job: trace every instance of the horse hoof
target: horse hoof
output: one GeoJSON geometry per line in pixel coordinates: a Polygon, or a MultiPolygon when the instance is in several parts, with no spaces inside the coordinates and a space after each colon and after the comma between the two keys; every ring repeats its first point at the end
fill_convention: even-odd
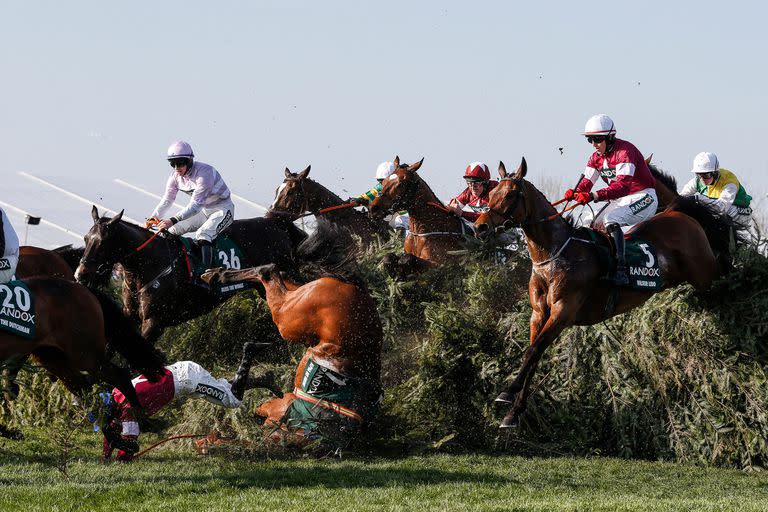
{"type": "Polygon", "coordinates": [[[519,428],[519,422],[515,414],[509,413],[504,417],[499,426],[500,430],[501,429],[519,428]]]}
{"type": "Polygon", "coordinates": [[[495,402],[501,403],[510,404],[514,403],[514,394],[507,391],[503,391],[496,397],[495,402]]]}

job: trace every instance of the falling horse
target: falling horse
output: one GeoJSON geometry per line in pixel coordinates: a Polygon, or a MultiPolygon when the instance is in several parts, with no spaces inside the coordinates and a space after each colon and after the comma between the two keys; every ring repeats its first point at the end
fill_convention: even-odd
{"type": "Polygon", "coordinates": [[[128,320],[124,318],[118,307],[105,296],[93,293],[80,284],[56,278],[33,277],[20,282],[16,281],[0,286],[4,315],[9,309],[14,311],[14,318],[28,319],[27,335],[0,330],[0,361],[25,359],[30,356],[57,378],[74,394],[89,390],[94,382],[105,382],[119,388],[133,404],[139,405],[128,371],[113,364],[107,357],[107,343],[124,356],[130,365],[151,378],[159,376],[162,369],[162,357],[134,331],[128,320]]]}
{"type": "Polygon", "coordinates": [[[342,447],[376,414],[381,396],[380,372],[383,332],[374,301],[361,282],[352,276],[339,273],[338,262],[346,259],[337,255],[331,258],[321,255],[338,250],[341,238],[339,229],[321,221],[316,232],[298,248],[305,261],[317,261],[320,267],[310,278],[282,270],[275,264],[237,271],[219,269],[207,272],[202,278],[214,282],[246,279],[263,284],[266,294],[266,300],[280,334],[287,342],[304,344],[308,348],[297,367],[293,391],[280,398],[274,398],[260,405],[256,414],[267,422],[279,426],[272,439],[287,437],[301,445],[317,439],[329,446],[342,447]],[[336,274],[326,273],[329,268],[336,274]]]}
{"type": "MultiPolygon", "coordinates": [[[[479,236],[487,237],[497,228],[520,225],[524,230],[533,267],[529,283],[529,296],[533,311],[530,320],[530,346],[526,352],[520,372],[507,388],[499,395],[496,401],[512,405],[501,423],[501,428],[514,426],[525,406],[532,378],[542,354],[564,329],[573,325],[591,325],[641,306],[655,291],[613,287],[610,281],[603,279],[607,270],[600,262],[595,238],[578,231],[559,216],[544,195],[525,179],[527,168],[524,158],[516,173],[509,176],[502,162],[499,167],[500,183],[490,194],[489,211],[478,218],[475,225],[479,236]]],[[[716,254],[728,251],[728,227],[705,207],[681,198],[668,209],[637,225],[627,234],[628,240],[639,239],[655,250],[659,271],[662,278],[661,287],[665,288],[688,282],[698,289],[706,289],[719,272],[716,254]]]]}
{"type": "MultiPolygon", "coordinates": [[[[77,265],[75,262],[79,260],[82,255],[82,249],[73,248],[69,246],[65,246],[52,250],[31,246],[19,246],[19,260],[15,274],[17,279],[23,279],[34,276],[58,277],[70,281],[74,281],[74,271],[77,265]]],[[[13,361],[6,363],[3,373],[3,378],[5,382],[6,399],[10,400],[18,394],[18,385],[16,381],[17,375],[26,362],[26,358],[16,357],[13,361]]]]}
{"type": "MultiPolygon", "coordinates": [[[[465,251],[466,237],[474,235],[471,227],[466,227],[463,221],[449,212],[417,172],[424,160],[411,164],[400,164],[399,156],[393,161],[397,170],[384,181],[380,195],[369,206],[369,214],[375,218],[380,218],[389,212],[406,210],[409,215],[409,231],[404,244],[405,255],[398,262],[400,275],[422,271],[430,267],[455,261],[455,257],[449,254],[453,251],[465,251]]],[[[394,255],[389,255],[390,262],[394,255]]]]}
{"type": "Polygon", "coordinates": [[[315,213],[318,218],[322,218],[346,228],[353,234],[359,236],[365,245],[380,239],[387,240],[391,232],[386,222],[379,219],[373,219],[363,213],[351,208],[332,208],[346,204],[341,198],[317,182],[308,178],[311,166],[299,173],[293,173],[286,167],[284,181],[276,190],[275,199],[266,217],[285,214],[294,219],[308,212],[315,213]]]}
{"type": "MultiPolygon", "coordinates": [[[[138,319],[141,325],[141,335],[153,343],[167,326],[175,325],[209,311],[228,297],[224,295],[215,294],[196,283],[193,277],[193,261],[188,249],[181,237],[164,232],[158,236],[145,228],[121,220],[122,211],[112,218],[100,218],[95,206],[92,211],[94,224],[85,237],[85,251],[75,275],[78,281],[91,287],[109,274],[116,263],[120,263],[125,271],[122,295],[124,311],[127,315],[138,319]]],[[[254,218],[236,221],[219,236],[217,243],[225,234],[242,252],[241,257],[229,252],[235,248],[213,254],[220,265],[238,268],[275,262],[286,268],[293,264],[294,238],[303,233],[287,219],[254,218]]]]}

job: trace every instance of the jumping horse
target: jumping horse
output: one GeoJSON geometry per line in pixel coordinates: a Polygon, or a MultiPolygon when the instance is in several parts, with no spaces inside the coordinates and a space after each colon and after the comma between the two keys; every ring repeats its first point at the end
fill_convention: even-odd
{"type": "Polygon", "coordinates": [[[257,407],[256,416],[277,427],[271,436],[274,441],[283,440],[302,445],[318,439],[327,446],[342,447],[355,436],[376,415],[382,390],[380,381],[383,332],[374,301],[360,280],[342,267],[350,258],[339,249],[352,243],[351,239],[345,241],[339,228],[320,220],[317,231],[299,247],[304,262],[315,262],[314,269],[306,265],[301,267],[303,274],[292,271],[287,272],[273,264],[242,270],[215,269],[204,274],[203,279],[213,282],[226,282],[246,279],[263,284],[273,320],[283,338],[290,343],[299,343],[308,347],[296,370],[293,390],[280,398],[273,398],[257,407]]]}
{"type": "MultiPolygon", "coordinates": [[[[477,219],[475,225],[479,237],[488,237],[496,230],[518,225],[524,230],[531,259],[533,264],[529,284],[529,297],[533,312],[530,319],[530,345],[524,356],[521,369],[509,386],[495,399],[499,402],[511,405],[500,426],[504,428],[515,426],[526,404],[532,378],[542,354],[564,329],[573,325],[592,325],[640,306],[652,295],[653,291],[624,288],[616,289],[609,280],[602,279],[606,272],[599,261],[596,247],[589,237],[581,234],[569,223],[560,217],[541,192],[526,180],[527,165],[524,157],[515,174],[509,176],[502,162],[499,166],[500,184],[490,193],[489,210],[477,219]]],[[[635,226],[628,234],[628,238],[638,237],[650,243],[656,251],[664,288],[688,282],[700,290],[707,289],[719,272],[717,254],[728,251],[728,227],[705,207],[680,197],[670,208],[635,226]]]]}
{"type": "MultiPolygon", "coordinates": [[[[413,164],[401,164],[398,156],[393,162],[397,170],[384,181],[381,192],[369,206],[369,214],[375,218],[381,218],[389,212],[406,210],[409,215],[409,230],[404,243],[404,255],[398,260],[399,274],[417,273],[435,265],[441,265],[455,261],[455,257],[449,253],[453,251],[464,251],[467,237],[474,235],[471,228],[465,225],[463,221],[449,212],[435,194],[417,172],[423,163],[423,159],[413,164]]],[[[388,260],[396,259],[395,255],[388,255],[388,260]]]]}
{"type": "Polygon", "coordinates": [[[279,215],[287,215],[291,218],[295,219],[307,213],[314,213],[318,218],[322,218],[346,228],[353,234],[358,236],[366,244],[388,239],[391,231],[387,223],[379,219],[372,219],[364,213],[351,208],[330,208],[346,204],[340,197],[319,183],[307,177],[312,166],[308,166],[305,170],[299,173],[293,173],[286,167],[284,181],[276,190],[275,199],[266,215],[268,217],[279,215]],[[321,212],[326,209],[330,211],[321,212]]]}
{"type": "Polygon", "coordinates": [[[122,314],[119,308],[107,297],[99,293],[93,293],[80,284],[62,279],[47,277],[32,277],[24,280],[29,293],[4,285],[0,286],[0,294],[4,294],[3,303],[8,303],[13,289],[18,303],[25,303],[28,309],[33,302],[34,335],[28,338],[10,332],[0,331],[0,361],[25,359],[31,355],[33,359],[57,378],[75,395],[89,390],[94,382],[105,382],[120,389],[133,404],[139,405],[128,371],[113,364],[107,357],[107,343],[126,358],[129,364],[152,379],[160,375],[163,367],[162,356],[134,331],[132,325],[122,314]]]}
{"type": "MultiPolygon", "coordinates": [[[[85,236],[85,251],[75,274],[78,281],[92,288],[109,275],[114,265],[120,262],[124,272],[122,295],[123,307],[126,315],[139,319],[142,337],[154,343],[167,326],[175,325],[210,311],[224,299],[196,283],[191,276],[190,261],[181,237],[164,232],[158,236],[145,228],[122,220],[122,211],[112,218],[100,217],[94,205],[92,212],[94,224],[85,236]]],[[[243,252],[243,259],[237,263],[231,262],[233,268],[247,267],[274,262],[286,267],[293,264],[294,241],[303,233],[287,219],[254,218],[236,221],[222,233],[235,242],[243,252]]]]}

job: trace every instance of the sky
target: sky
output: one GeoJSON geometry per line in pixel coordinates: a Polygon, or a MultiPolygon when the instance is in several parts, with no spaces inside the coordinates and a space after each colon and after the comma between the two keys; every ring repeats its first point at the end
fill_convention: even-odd
{"type": "MultiPolygon", "coordinates": [[[[768,130],[766,5],[758,2],[545,2],[191,1],[133,2],[0,0],[0,203],[21,233],[21,215],[3,202],[83,234],[91,223],[89,201],[98,201],[135,219],[147,218],[156,200],[113,181],[118,179],[160,195],[170,169],[164,158],[167,145],[180,138],[191,143],[198,159],[217,167],[235,194],[263,205],[270,203],[287,167],[296,172],[312,165],[310,176],[345,198],[372,187],[376,165],[399,155],[404,162],[426,158],[420,172],[440,197],[448,199],[463,190],[462,172],[470,161],[486,161],[494,175],[500,159],[513,169],[525,155],[531,181],[564,190],[574,184],[592,150],[580,133],[591,114],[606,113],[614,119],[619,137],[630,141],[683,184],[689,177],[693,158],[699,151],[715,151],[723,167],[733,170],[753,197],[762,201],[768,191],[768,130]],[[84,197],[84,203],[28,177],[33,175],[84,197]]],[[[76,242],[78,237],[43,225],[31,227],[29,242],[45,246],[76,242]]],[[[259,216],[261,210],[236,201],[236,217],[259,216]]]]}

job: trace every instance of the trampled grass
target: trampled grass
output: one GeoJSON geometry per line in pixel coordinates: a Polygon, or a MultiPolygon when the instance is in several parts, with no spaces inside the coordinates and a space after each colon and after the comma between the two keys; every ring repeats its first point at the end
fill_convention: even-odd
{"type": "Polygon", "coordinates": [[[248,510],[534,510],[640,510],[644,511],[677,510],[768,510],[768,475],[762,472],[750,472],[667,463],[630,461],[606,458],[528,458],[509,456],[465,455],[436,455],[389,459],[384,458],[245,460],[227,460],[218,456],[200,457],[184,450],[159,448],[133,464],[101,464],[97,461],[99,434],[78,434],[66,475],[56,468],[59,452],[46,438],[43,430],[30,430],[25,441],[0,441],[0,510],[221,510],[225,511],[248,510]]]}

